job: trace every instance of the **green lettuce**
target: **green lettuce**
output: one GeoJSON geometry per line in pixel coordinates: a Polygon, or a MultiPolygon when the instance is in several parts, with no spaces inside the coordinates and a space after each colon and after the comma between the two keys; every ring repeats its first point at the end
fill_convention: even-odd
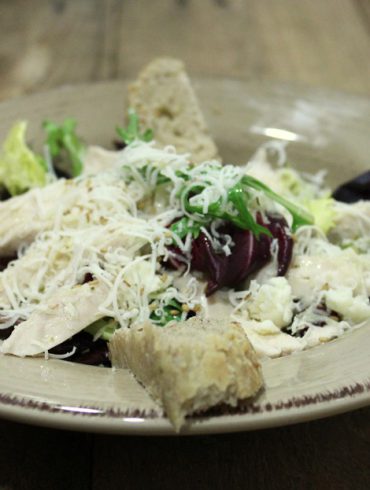
{"type": "Polygon", "coordinates": [[[104,340],[109,341],[118,327],[118,322],[112,318],[106,317],[100,319],[86,327],[85,331],[89,333],[93,336],[97,335],[104,340]]]}
{"type": "Polygon", "coordinates": [[[70,177],[77,177],[83,172],[83,158],[86,148],[80,137],[76,133],[76,128],[77,122],[73,119],[65,119],[62,124],[59,125],[50,121],[46,121],[42,124],[47,136],[46,142],[53,160],[53,165],[61,170],[70,177]]]}
{"type": "Polygon", "coordinates": [[[284,194],[290,199],[294,199],[298,203],[304,204],[313,199],[320,197],[326,197],[330,195],[330,191],[327,189],[323,189],[314,184],[303,179],[301,175],[295,170],[291,168],[283,168],[278,170],[279,181],[285,191],[284,194]]]}
{"type": "Polygon", "coordinates": [[[27,122],[21,120],[13,126],[5,139],[0,157],[0,182],[8,191],[12,195],[17,195],[23,193],[31,188],[45,186],[47,179],[47,168],[43,159],[32,151],[27,145],[25,140],[25,136],[27,128],[27,122]]]}
{"type": "Polygon", "coordinates": [[[313,216],[315,225],[318,226],[326,235],[335,225],[335,221],[334,200],[331,198],[319,198],[308,201],[306,206],[307,208],[313,216]]]}
{"type": "Polygon", "coordinates": [[[306,209],[313,217],[314,224],[322,230],[326,234],[335,226],[335,220],[334,201],[330,196],[330,191],[326,189],[321,189],[311,183],[307,182],[293,169],[286,168],[279,171],[279,176],[280,182],[284,188],[288,197],[306,209]]]}

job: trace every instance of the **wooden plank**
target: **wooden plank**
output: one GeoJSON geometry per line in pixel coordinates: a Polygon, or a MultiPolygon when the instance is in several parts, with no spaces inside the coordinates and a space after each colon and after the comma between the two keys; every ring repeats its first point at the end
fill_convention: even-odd
{"type": "Polygon", "coordinates": [[[204,437],[158,438],[96,436],[94,449],[93,490],[124,488],[130,489],[173,490],[213,489],[218,490],[233,489],[284,490],[345,490],[349,489],[364,490],[370,489],[370,476],[368,454],[370,439],[370,408],[324,420],[288,427],[254,432],[204,437]]]}
{"type": "Polygon", "coordinates": [[[370,35],[370,2],[367,0],[352,0],[355,8],[357,9],[359,18],[360,18],[368,32],[370,35]]]}
{"type": "Polygon", "coordinates": [[[0,421],[0,490],[88,490],[90,486],[90,459],[92,447],[92,435],[84,434],[28,426],[12,422],[0,421]]]}
{"type": "Polygon", "coordinates": [[[223,76],[295,81],[370,94],[370,34],[365,20],[367,9],[365,0],[299,0],[205,0],[201,2],[172,0],[78,0],[71,2],[60,0],[15,0],[0,3],[0,98],[68,83],[134,76],[141,66],[157,55],[166,54],[183,58],[194,75],[223,76]]]}
{"type": "Polygon", "coordinates": [[[230,0],[223,9],[210,2],[188,2],[180,15],[171,1],[151,2],[150,9],[144,0],[125,2],[124,18],[132,20],[121,31],[120,72],[134,73],[156,53],[167,53],[184,59],[192,72],[198,74],[232,76],[297,81],[346,89],[370,92],[370,74],[368,61],[370,53],[369,36],[354,7],[350,0],[299,0],[230,0]],[[152,29],[163,24],[165,28],[152,29]]]}
{"type": "Polygon", "coordinates": [[[0,30],[1,34],[0,53],[0,97],[5,97],[27,92],[44,89],[66,83],[72,83],[93,80],[95,71],[97,45],[99,44],[99,19],[94,9],[96,2],[82,1],[72,2],[40,0],[29,2],[25,0],[16,0],[12,2],[0,2],[0,30]]]}

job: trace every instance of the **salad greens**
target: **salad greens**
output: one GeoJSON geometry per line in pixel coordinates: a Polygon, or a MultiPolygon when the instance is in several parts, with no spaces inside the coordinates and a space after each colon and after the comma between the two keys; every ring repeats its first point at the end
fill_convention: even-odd
{"type": "MultiPolygon", "coordinates": [[[[183,311],[182,306],[177,300],[171,298],[161,311],[161,312],[154,310],[150,317],[153,322],[160,326],[164,326],[171,321],[176,320],[181,320],[183,311]]],[[[94,337],[96,336],[108,342],[112,337],[117,328],[119,328],[119,324],[114,318],[104,317],[91,324],[85,328],[85,331],[94,337]]]]}
{"type": "Polygon", "coordinates": [[[175,299],[171,299],[160,311],[154,310],[151,315],[150,318],[154,323],[160,326],[166,326],[169,322],[174,321],[180,321],[182,318],[182,312],[183,314],[182,305],[175,299]]]}
{"type": "Polygon", "coordinates": [[[307,208],[312,214],[314,218],[315,225],[318,226],[326,235],[335,225],[335,218],[334,203],[334,199],[328,197],[328,198],[313,199],[307,202],[307,208]]]}
{"type": "Polygon", "coordinates": [[[193,221],[190,217],[184,216],[179,220],[174,223],[170,226],[171,231],[177,235],[181,239],[185,238],[190,232],[193,238],[198,238],[199,234],[200,234],[201,228],[205,223],[197,221],[193,221]]]}
{"type": "Polygon", "coordinates": [[[309,211],[312,215],[315,223],[326,235],[335,224],[334,202],[329,189],[322,189],[318,192],[317,187],[311,183],[306,181],[298,174],[296,170],[289,168],[279,169],[279,174],[280,182],[284,190],[284,195],[286,194],[289,198],[309,211]]]}
{"type": "MultiPolygon", "coordinates": [[[[153,322],[160,326],[164,326],[171,321],[176,320],[181,320],[183,311],[182,306],[177,300],[171,298],[161,311],[161,312],[154,310],[150,317],[153,322]]],[[[114,333],[119,326],[118,322],[112,318],[104,317],[91,324],[85,328],[85,331],[94,337],[96,336],[108,342],[112,337],[114,333]]]]}
{"type": "MultiPolygon", "coordinates": [[[[146,279],[146,268],[138,268],[134,275],[139,278],[137,293],[146,297],[140,304],[136,317],[137,296],[123,305],[119,304],[118,288],[114,291],[119,309],[133,314],[128,321],[114,309],[105,311],[118,319],[104,317],[84,328],[86,323],[81,325],[83,337],[78,341],[75,337],[67,339],[64,347],[67,357],[90,363],[108,362],[106,342],[110,341],[117,329],[136,324],[132,322],[148,319],[160,327],[172,322],[185,320],[202,309],[198,288],[183,293],[174,279],[190,271],[195,273],[194,278],[207,281],[200,293],[208,297],[225,287],[238,294],[251,278],[273,259],[277,276],[285,276],[292,261],[294,244],[299,242],[299,233],[292,235],[300,226],[316,224],[326,235],[336,222],[334,201],[326,190],[321,188],[320,175],[307,179],[291,169],[277,169],[276,178],[282,182],[278,194],[261,181],[247,174],[248,169],[213,161],[194,166],[186,157],[154,148],[152,144],[144,145],[134,144],[127,152],[138,151],[139,158],[122,158],[109,176],[114,184],[121,178],[127,185],[134,181],[141,189],[134,197],[135,217],[151,219],[154,211],[165,209],[158,223],[145,230],[153,252],[151,256],[155,265],[146,279]],[[144,286],[153,277],[161,285],[148,291],[144,286]],[[157,274],[170,269],[176,274],[168,273],[169,278],[160,283],[157,274]],[[102,356],[93,358],[98,350],[102,356]]],[[[45,186],[54,176],[49,161],[68,176],[76,177],[82,174],[85,145],[76,132],[76,120],[67,119],[59,125],[48,120],[43,123],[49,155],[44,159],[33,152],[27,145],[25,139],[27,122],[19,122],[11,130],[4,143],[0,158],[0,183],[14,196],[31,188],[45,186]]],[[[126,146],[139,141],[148,142],[153,138],[152,130],[140,131],[138,114],[129,110],[127,128],[117,127],[116,131],[126,146]]],[[[109,263],[109,258],[99,258],[99,265],[102,275],[106,263],[111,265],[119,287],[125,283],[130,289],[136,287],[136,282],[125,282],[124,275],[118,276],[132,257],[125,257],[109,263]]],[[[111,209],[111,199],[107,199],[109,206],[102,208],[106,216],[113,217],[123,229],[122,211],[127,209],[119,207],[116,216],[111,209]]],[[[356,182],[356,191],[367,192],[368,172],[356,182]]],[[[111,234],[111,228],[102,229],[99,223],[93,239],[111,234]]],[[[54,247],[61,235],[55,234],[45,243],[54,247]]],[[[94,195],[89,205],[100,204],[99,198],[94,195]]],[[[95,278],[93,273],[85,275],[86,282],[95,278]]],[[[354,243],[343,242],[342,246],[355,248],[354,243]]],[[[249,292],[244,301],[251,301],[249,292]]],[[[282,300],[277,295],[276,305],[282,300]]],[[[76,256],[71,251],[71,261],[76,256]]],[[[102,213],[95,213],[101,220],[102,213]]],[[[78,263],[85,265],[85,258],[78,263]]]]}
{"type": "MultiPolygon", "coordinates": [[[[11,128],[4,142],[0,157],[0,184],[8,191],[11,196],[21,194],[34,187],[42,187],[48,183],[50,170],[45,159],[31,150],[26,141],[27,122],[19,121],[11,128]]],[[[67,119],[60,125],[47,121],[42,123],[47,135],[46,144],[56,167],[60,166],[66,174],[75,177],[81,174],[83,167],[82,158],[85,150],[85,146],[75,132],[76,122],[72,119],[67,119]]]]}
{"type": "Polygon", "coordinates": [[[77,177],[83,172],[83,157],[85,150],[85,145],[75,131],[77,123],[74,119],[67,118],[63,123],[59,125],[50,121],[46,121],[43,123],[43,127],[46,132],[47,136],[46,142],[55,166],[62,169],[66,173],[72,177],[77,177]]]}
{"type": "Polygon", "coordinates": [[[131,143],[136,140],[140,140],[146,142],[150,142],[153,138],[153,130],[149,129],[142,133],[140,132],[139,123],[139,118],[135,111],[129,108],[128,115],[128,123],[126,128],[120,127],[116,127],[116,131],[118,135],[126,145],[131,143]]]}
{"type": "MultiPolygon", "coordinates": [[[[260,181],[248,175],[244,175],[237,183],[228,190],[226,205],[221,198],[209,204],[206,211],[201,205],[192,205],[191,198],[202,193],[206,188],[206,184],[198,185],[185,188],[189,178],[185,173],[176,172],[176,176],[184,180],[184,185],[179,193],[184,204],[184,208],[187,213],[194,215],[195,219],[193,221],[189,216],[185,216],[178,221],[172,224],[170,228],[174,232],[182,239],[190,232],[194,238],[198,237],[201,227],[209,223],[214,219],[220,219],[229,222],[242,229],[249,230],[258,238],[261,233],[271,236],[270,231],[265,227],[257,223],[250,210],[248,205],[251,197],[250,193],[250,189],[260,191],[272,200],[276,202],[288,210],[292,216],[293,220],[292,228],[294,232],[300,226],[313,224],[314,220],[313,216],[303,208],[286,199],[273,191],[266,185],[260,181]]],[[[159,172],[157,179],[158,186],[170,181],[159,172]]]]}
{"type": "Polygon", "coordinates": [[[104,340],[109,341],[113,335],[115,331],[119,326],[118,322],[112,318],[105,317],[105,318],[100,319],[86,327],[85,331],[89,333],[93,336],[98,336],[104,340]]]}
{"type": "MultiPolygon", "coordinates": [[[[187,169],[175,171],[176,180],[182,184],[176,195],[180,198],[187,214],[171,225],[170,229],[182,239],[189,233],[196,239],[199,235],[201,227],[208,225],[216,218],[231,223],[241,229],[250,230],[258,238],[261,233],[271,237],[270,231],[264,226],[257,223],[250,209],[249,203],[252,197],[251,190],[259,191],[267,197],[287,209],[293,218],[292,229],[294,231],[301,226],[314,224],[314,217],[307,209],[279,195],[262,182],[249,175],[243,175],[238,182],[227,190],[227,198],[225,203],[221,197],[210,203],[206,208],[202,205],[192,203],[193,199],[207,189],[210,184],[205,180],[189,186],[189,183],[192,179],[191,173],[194,167],[190,164],[187,169]]],[[[145,165],[138,170],[144,181],[151,181],[155,172],[155,187],[171,183],[171,179],[155,168],[150,168],[150,165],[145,165]]],[[[133,171],[129,168],[125,167],[129,175],[133,171]]],[[[222,165],[218,164],[221,171],[222,165]]]]}
{"type": "MultiPolygon", "coordinates": [[[[200,194],[205,188],[200,186],[194,187],[183,193],[183,198],[185,210],[190,213],[200,216],[209,221],[209,219],[222,219],[232,223],[242,229],[250,229],[257,237],[261,232],[269,235],[269,231],[264,227],[256,223],[252,215],[248,209],[248,193],[243,188],[240,183],[239,183],[229,189],[228,194],[227,202],[232,204],[237,213],[234,215],[224,209],[228,206],[224,206],[221,198],[209,205],[207,212],[204,211],[202,206],[198,206],[190,204],[190,198],[196,194],[200,194]]],[[[192,227],[194,230],[194,223],[192,227]]]]}
{"type": "Polygon", "coordinates": [[[25,136],[27,128],[27,122],[21,120],[12,127],[4,142],[2,151],[0,155],[0,184],[4,186],[11,195],[18,195],[34,187],[44,186],[47,182],[47,168],[43,159],[34,153],[27,145],[25,141],[25,136]]]}
{"type": "Polygon", "coordinates": [[[306,211],[301,207],[296,205],[273,191],[266,185],[260,181],[250,176],[247,175],[242,178],[242,183],[246,186],[262,191],[267,196],[284,207],[289,211],[293,218],[293,223],[292,228],[294,232],[298,227],[305,225],[309,225],[314,223],[313,217],[306,211]]]}

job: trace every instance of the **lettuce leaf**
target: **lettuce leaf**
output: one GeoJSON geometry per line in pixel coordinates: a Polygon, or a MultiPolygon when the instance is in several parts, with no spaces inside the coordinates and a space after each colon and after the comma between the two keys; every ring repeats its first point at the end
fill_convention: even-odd
{"type": "MultiPolygon", "coordinates": [[[[289,168],[278,169],[278,174],[280,183],[284,189],[288,198],[293,199],[297,202],[303,204],[307,202],[320,196],[321,198],[322,190],[311,183],[304,180],[299,174],[296,170],[289,168]]],[[[329,194],[329,192],[325,192],[325,194],[329,194]]]]}
{"type": "Polygon", "coordinates": [[[115,331],[119,326],[117,321],[112,318],[106,317],[100,319],[86,327],[85,331],[89,333],[93,336],[97,335],[104,340],[109,341],[113,335],[115,331]]]}
{"type": "Polygon", "coordinates": [[[308,201],[306,206],[313,216],[315,225],[318,226],[326,235],[329,231],[329,230],[335,226],[335,221],[334,200],[331,198],[322,198],[318,199],[315,199],[308,201]]]}
{"type": "Polygon", "coordinates": [[[314,224],[317,226],[326,234],[335,226],[335,213],[333,204],[334,202],[330,195],[329,189],[322,188],[304,180],[295,170],[287,168],[281,170],[279,173],[280,182],[286,191],[289,198],[296,202],[310,212],[314,219],[314,224]]]}
{"type": "Polygon", "coordinates": [[[12,195],[20,194],[34,187],[40,187],[45,185],[47,180],[47,168],[42,158],[31,151],[25,141],[25,136],[27,128],[27,122],[21,120],[13,126],[5,139],[0,157],[0,182],[8,191],[12,195]]]}

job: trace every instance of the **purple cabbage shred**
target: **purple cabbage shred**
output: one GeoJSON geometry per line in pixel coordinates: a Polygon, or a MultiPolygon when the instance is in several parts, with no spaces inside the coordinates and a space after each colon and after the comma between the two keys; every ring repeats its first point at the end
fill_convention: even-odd
{"type": "MultiPolygon", "coordinates": [[[[266,227],[271,233],[271,237],[266,234],[261,234],[257,239],[250,230],[243,230],[233,225],[228,224],[218,230],[218,233],[230,235],[234,244],[229,255],[215,251],[210,239],[205,233],[201,232],[197,238],[193,239],[191,253],[191,268],[204,273],[208,280],[205,295],[210,296],[219,289],[225,287],[233,288],[239,285],[252,274],[261,269],[272,258],[271,251],[272,240],[276,239],[278,244],[277,259],[278,264],[277,275],[281,276],[285,275],[291,262],[293,247],[293,240],[291,236],[285,219],[279,216],[269,216],[269,222],[264,222],[259,214],[256,221],[261,225],[266,227]]],[[[170,267],[177,269],[183,266],[182,261],[171,257],[166,264],[170,267]]],[[[172,252],[181,258],[181,251],[175,247],[171,247],[172,252]]]]}

